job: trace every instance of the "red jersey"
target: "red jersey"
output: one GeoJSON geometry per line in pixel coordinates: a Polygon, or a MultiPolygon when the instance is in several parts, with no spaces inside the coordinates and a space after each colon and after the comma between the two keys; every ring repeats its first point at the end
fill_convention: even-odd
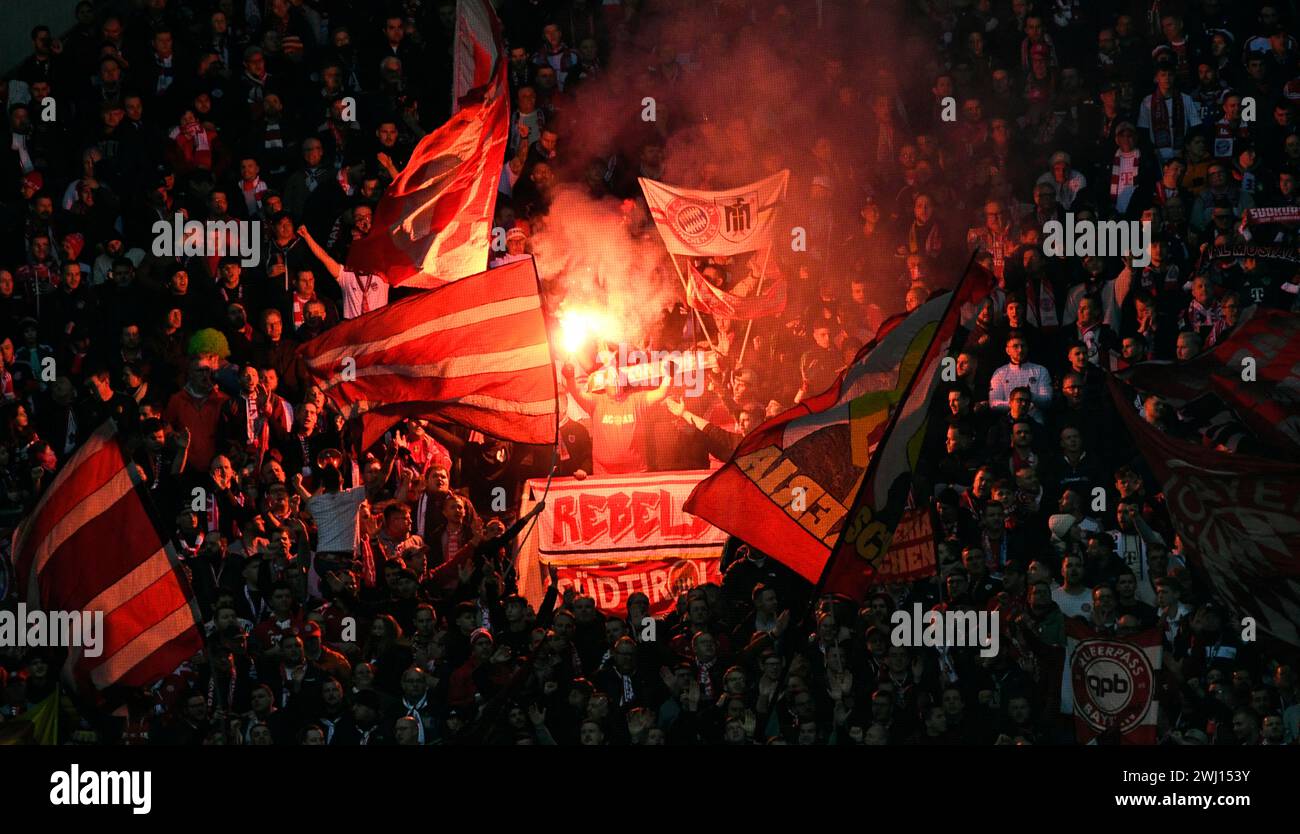
{"type": "Polygon", "coordinates": [[[597,396],[592,423],[593,468],[595,476],[644,472],[649,469],[644,440],[649,405],[647,392],[633,392],[620,399],[607,395],[597,396]]]}

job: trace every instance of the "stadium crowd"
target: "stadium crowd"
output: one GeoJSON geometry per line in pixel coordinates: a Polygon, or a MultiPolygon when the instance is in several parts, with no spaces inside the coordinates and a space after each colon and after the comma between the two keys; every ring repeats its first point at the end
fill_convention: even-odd
{"type": "MultiPolygon", "coordinates": [[[[455,4],[430,0],[354,4],[346,0],[82,0],[66,20],[31,30],[31,52],[0,86],[6,117],[0,149],[0,480],[0,526],[13,530],[74,451],[110,416],[125,436],[195,592],[207,648],[113,716],[69,703],[64,741],[107,744],[870,744],[1072,744],[1072,723],[1060,714],[1060,667],[1051,665],[1071,616],[1118,635],[1157,625],[1166,635],[1158,738],[1166,744],[1293,744],[1300,738],[1300,691],[1294,657],[1243,642],[1231,613],[1185,562],[1168,510],[1102,383],[1106,371],[1148,359],[1187,360],[1225,338],[1252,304],[1291,311],[1296,299],[1295,261],[1202,257],[1203,248],[1252,241],[1294,248],[1297,225],[1245,223],[1247,209],[1300,206],[1300,56],[1286,4],[1208,0],[1153,4],[1115,0],[861,2],[502,0],[513,116],[496,217],[506,236],[494,264],[528,256],[533,236],[566,221],[549,210],[563,188],[628,204],[627,237],[653,238],[636,177],[701,188],[733,187],[788,167],[792,174],[786,219],[807,231],[807,249],[772,256],[791,293],[784,313],[754,325],[705,316],[720,362],[699,400],[668,389],[590,394],[570,364],[561,380],[574,401],[562,425],[561,476],[707,468],[725,460],[748,428],[827,388],[886,319],[951,286],[973,256],[999,283],[956,360],[958,378],[936,403],[917,491],[941,519],[936,575],[855,601],[812,598],[812,587],[776,561],[734,539],[725,552],[722,583],[683,589],[674,611],[656,621],[636,594],[621,618],[554,584],[537,607],[515,592],[522,483],[550,472],[552,453],[421,420],[405,421],[374,448],[359,448],[358,405],[340,412],[304,370],[295,346],[390,299],[383,277],[348,270],[348,246],[371,231],[372,210],[421,137],[449,118],[455,4]],[[1004,637],[997,655],[891,645],[890,614],[913,606],[999,611],[1004,637]],[[1043,223],[1075,218],[1151,221],[1150,258],[1046,256],[1043,223]],[[261,224],[256,266],[235,255],[157,253],[155,223],[176,217],[261,224]],[[726,79],[726,102],[700,103],[707,80],[726,79]],[[667,115],[650,124],[637,117],[648,94],[667,115]]],[[[59,674],[55,655],[0,648],[0,719],[12,719],[51,693],[59,674]]],[[[738,296],[756,292],[757,258],[698,260],[705,278],[738,296]]],[[[1152,426],[1215,446],[1226,439],[1154,399],[1139,404],[1152,426]]],[[[682,298],[652,338],[658,347],[693,347],[700,337],[682,298]]]]}

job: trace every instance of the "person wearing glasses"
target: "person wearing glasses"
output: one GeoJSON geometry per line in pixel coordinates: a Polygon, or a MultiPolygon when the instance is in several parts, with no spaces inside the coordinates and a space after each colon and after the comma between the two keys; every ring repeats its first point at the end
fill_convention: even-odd
{"type": "Polygon", "coordinates": [[[990,200],[985,204],[983,209],[984,225],[970,230],[967,235],[968,248],[972,252],[987,252],[992,255],[992,271],[997,278],[1003,279],[1006,260],[1015,250],[1018,245],[1011,217],[1000,201],[990,200]]]}

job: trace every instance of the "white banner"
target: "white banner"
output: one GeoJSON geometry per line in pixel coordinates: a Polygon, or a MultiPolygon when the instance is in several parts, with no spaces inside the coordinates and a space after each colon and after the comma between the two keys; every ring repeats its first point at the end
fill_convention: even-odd
{"type": "Polygon", "coordinates": [[[785,195],[789,176],[789,170],[784,170],[761,181],[726,191],[705,191],[677,188],[644,178],[639,179],[653,219],[670,253],[694,256],[726,256],[759,250],[770,242],[778,205],[785,195]]]}

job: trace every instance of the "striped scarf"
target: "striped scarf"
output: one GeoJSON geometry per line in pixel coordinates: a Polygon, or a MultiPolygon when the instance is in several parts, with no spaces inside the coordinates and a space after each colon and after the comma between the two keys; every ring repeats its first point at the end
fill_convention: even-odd
{"type": "Polygon", "coordinates": [[[156,85],[155,94],[161,95],[169,89],[175,80],[174,76],[173,57],[161,58],[155,52],[155,63],[158,74],[156,85]]]}
{"type": "Polygon", "coordinates": [[[1117,150],[1114,154],[1111,169],[1110,196],[1118,202],[1125,187],[1130,189],[1134,187],[1140,165],[1141,153],[1140,149],[1135,148],[1131,153],[1133,182],[1121,184],[1121,175],[1126,154],[1122,151],[1117,150]]]}
{"type": "Polygon", "coordinates": [[[1177,148],[1182,146],[1186,128],[1186,117],[1182,93],[1177,90],[1172,91],[1173,112],[1172,116],[1163,96],[1157,91],[1151,95],[1151,126],[1155,148],[1177,148]]]}
{"type": "Polygon", "coordinates": [[[710,673],[716,661],[705,662],[697,660],[697,666],[698,680],[700,685],[702,698],[707,701],[712,701],[713,697],[713,684],[710,673]]]}
{"type": "Polygon", "coordinates": [[[1038,277],[1031,277],[1026,280],[1025,291],[1028,309],[1028,315],[1033,324],[1044,331],[1054,331],[1060,324],[1056,306],[1054,292],[1051,286],[1038,277]]]}

